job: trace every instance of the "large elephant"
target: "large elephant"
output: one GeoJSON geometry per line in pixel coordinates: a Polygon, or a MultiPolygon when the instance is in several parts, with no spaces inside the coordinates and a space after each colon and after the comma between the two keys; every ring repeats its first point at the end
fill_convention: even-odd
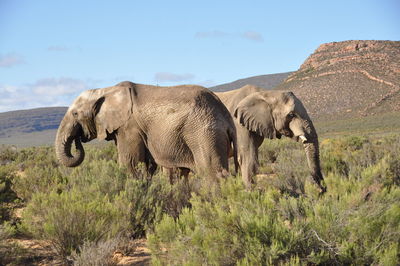
{"type": "Polygon", "coordinates": [[[96,139],[114,140],[117,146],[119,163],[127,167],[133,172],[139,162],[145,162],[149,171],[153,173],[155,164],[168,168],[190,169],[200,174],[211,176],[226,176],[228,172],[228,158],[230,153],[236,153],[236,134],[234,122],[228,111],[215,94],[200,86],[185,85],[172,87],[163,87],[137,84],[126,81],[110,87],[85,91],[77,97],[66,113],[58,129],[55,144],[56,153],[60,162],[66,166],[73,167],[80,165],[84,159],[84,150],[81,142],[87,142],[96,139]],[[71,152],[71,146],[74,141],[76,146],[75,156],[71,152]]]}
{"type": "Polygon", "coordinates": [[[258,164],[258,149],[265,138],[279,138],[283,135],[288,137],[303,144],[312,177],[319,187],[322,193],[326,191],[326,187],[322,184],[323,178],[320,165],[318,137],[312,122],[306,110],[300,100],[291,92],[287,92],[267,90],[251,85],[247,85],[239,89],[225,92],[216,93],[234,118],[237,133],[238,149],[238,158],[241,170],[243,180],[247,187],[250,187],[253,182],[253,175],[257,172],[258,164]]]}

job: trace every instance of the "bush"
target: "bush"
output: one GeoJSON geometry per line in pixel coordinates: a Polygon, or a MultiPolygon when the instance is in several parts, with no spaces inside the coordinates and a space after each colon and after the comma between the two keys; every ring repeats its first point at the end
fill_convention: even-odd
{"type": "Polygon", "coordinates": [[[95,242],[101,240],[110,238],[127,231],[129,227],[129,209],[117,209],[107,195],[104,195],[99,192],[95,193],[87,193],[73,189],[70,191],[65,191],[60,194],[54,191],[48,194],[42,193],[35,194],[23,214],[23,228],[37,238],[49,239],[53,245],[61,256],[65,258],[73,251],[79,249],[85,241],[90,241],[95,242]]]}
{"type": "Polygon", "coordinates": [[[260,167],[264,166],[269,163],[275,163],[279,155],[284,151],[301,150],[305,151],[304,150],[300,144],[293,141],[290,139],[284,138],[280,140],[273,139],[275,140],[273,140],[265,139],[262,145],[260,146],[259,151],[259,159],[260,167]]]}
{"type": "Polygon", "coordinates": [[[53,190],[61,192],[64,188],[66,184],[67,180],[61,173],[58,168],[50,166],[35,166],[31,168],[27,168],[24,172],[20,172],[14,177],[12,188],[16,193],[19,198],[27,202],[31,200],[32,196],[37,193],[48,193],[53,190]]]}
{"type": "Polygon", "coordinates": [[[106,240],[94,242],[84,242],[80,249],[78,254],[75,250],[69,259],[72,261],[74,266],[96,266],[100,265],[105,266],[117,265],[113,258],[113,254],[117,249],[121,242],[121,239],[117,237],[118,238],[114,238],[106,240]]]}
{"type": "Polygon", "coordinates": [[[18,156],[16,157],[15,162],[22,171],[26,169],[32,168],[36,166],[39,167],[58,167],[58,162],[56,158],[55,151],[53,147],[49,147],[43,146],[45,147],[33,147],[22,150],[18,152],[18,156]]]}
{"type": "Polygon", "coordinates": [[[260,148],[260,171],[268,171],[267,184],[259,183],[255,191],[246,191],[239,178],[228,178],[217,184],[210,184],[209,180],[199,177],[190,177],[189,181],[177,180],[173,185],[159,172],[150,180],[141,166],[136,180],[116,163],[115,147],[111,145],[96,147],[86,145],[87,156],[82,165],[76,168],[64,168],[55,161],[53,148],[38,148],[19,151],[11,164],[0,167],[0,172],[5,174],[8,185],[1,186],[12,194],[1,199],[15,201],[15,190],[27,206],[22,218],[22,230],[35,236],[51,240],[65,259],[70,255],[77,265],[87,260],[100,264],[112,264],[109,254],[114,250],[118,237],[127,235],[134,238],[147,236],[153,253],[153,263],[157,264],[302,265],[350,265],[395,265],[399,264],[400,218],[400,136],[394,135],[381,138],[351,137],[323,140],[321,144],[321,163],[328,191],[320,197],[314,182],[306,182],[309,172],[303,146],[290,140],[266,141],[260,148]],[[22,163],[25,167],[25,172],[17,171],[22,163]]]}
{"type": "Polygon", "coordinates": [[[191,191],[190,184],[186,184],[184,180],[179,180],[171,186],[167,178],[160,174],[153,177],[152,180],[140,179],[131,179],[127,181],[125,192],[120,196],[124,197],[126,202],[131,202],[130,211],[131,235],[133,238],[137,238],[145,236],[145,233],[153,228],[154,224],[161,220],[163,213],[167,213],[173,217],[177,217],[180,213],[182,208],[189,206],[190,192],[191,191]]]}
{"type": "Polygon", "coordinates": [[[373,139],[354,137],[323,141],[321,148],[322,154],[321,158],[328,190],[324,196],[319,196],[312,182],[304,182],[309,173],[302,147],[288,146],[287,150],[283,148],[277,154],[273,164],[277,178],[270,185],[258,191],[245,191],[240,181],[236,179],[229,179],[221,183],[221,188],[212,190],[208,187],[199,190],[190,200],[191,208],[185,208],[177,218],[164,214],[162,219],[148,235],[149,242],[155,263],[164,264],[266,265],[301,265],[305,264],[340,265],[399,265],[400,221],[399,152],[399,138],[390,136],[377,141],[373,139]]]}
{"type": "Polygon", "coordinates": [[[181,180],[172,185],[161,174],[154,176],[152,180],[147,179],[143,166],[139,166],[138,170],[142,178],[134,179],[113,160],[98,159],[87,161],[79,167],[73,169],[48,167],[43,169],[36,167],[26,170],[23,176],[19,177],[14,184],[15,188],[19,195],[27,201],[27,206],[22,219],[22,230],[36,237],[50,240],[61,256],[65,258],[73,252],[79,253],[84,242],[92,242],[105,241],[120,234],[128,235],[134,238],[143,237],[148,229],[153,228],[154,223],[160,221],[163,212],[177,217],[183,207],[188,206],[190,195],[190,185],[181,180]]]}
{"type": "Polygon", "coordinates": [[[276,163],[275,170],[278,177],[273,181],[273,185],[278,188],[281,192],[289,194],[293,196],[298,196],[305,193],[305,183],[306,179],[310,176],[310,171],[308,167],[304,150],[282,150],[279,154],[276,163]]]}
{"type": "Polygon", "coordinates": [[[0,166],[3,165],[5,165],[12,162],[16,160],[18,152],[15,146],[9,146],[2,144],[0,147],[0,166]]]}
{"type": "Polygon", "coordinates": [[[154,233],[148,236],[152,253],[161,264],[200,264],[231,265],[238,262],[246,264],[275,263],[281,260],[290,259],[292,252],[291,248],[299,245],[300,238],[296,238],[296,233],[289,228],[274,207],[279,199],[279,193],[275,190],[269,190],[264,193],[254,192],[246,192],[240,180],[232,178],[222,183],[221,188],[213,191],[211,198],[209,188],[204,188],[204,192],[192,198],[192,209],[185,208],[177,220],[165,215],[162,220],[156,227],[154,233]]]}
{"type": "Polygon", "coordinates": [[[10,202],[17,198],[14,192],[11,187],[11,186],[16,174],[16,170],[14,166],[12,165],[8,165],[4,166],[0,166],[0,193],[1,191],[0,198],[0,202],[10,202]]]}
{"type": "Polygon", "coordinates": [[[380,264],[384,261],[397,261],[395,254],[400,235],[400,210],[398,206],[400,189],[382,190],[367,201],[359,194],[343,196],[339,194],[332,194],[320,199],[316,197],[283,197],[275,189],[269,189],[263,193],[243,191],[240,181],[227,180],[221,187],[221,195],[215,194],[209,202],[200,195],[192,198],[192,209],[185,208],[177,220],[166,214],[148,237],[154,260],[162,264],[204,264],[227,265],[237,264],[251,265],[292,263],[299,260],[307,264],[354,264],[358,265],[373,264],[380,264]]]}

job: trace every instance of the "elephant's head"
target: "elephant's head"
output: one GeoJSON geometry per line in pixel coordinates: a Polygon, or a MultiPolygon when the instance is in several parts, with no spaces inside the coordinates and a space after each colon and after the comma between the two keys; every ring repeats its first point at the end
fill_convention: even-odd
{"type": "Polygon", "coordinates": [[[318,136],[311,120],[306,110],[300,100],[291,92],[269,91],[263,91],[253,93],[244,98],[237,106],[234,113],[235,118],[244,126],[249,130],[255,132],[261,136],[268,138],[279,138],[283,135],[303,144],[306,154],[309,167],[313,178],[320,188],[323,193],[327,189],[320,183],[323,179],[320,166],[319,153],[318,136]]]}
{"type": "Polygon", "coordinates": [[[80,165],[84,159],[84,149],[81,142],[87,142],[96,138],[101,139],[112,140],[116,131],[127,122],[132,113],[132,96],[131,98],[132,83],[126,82],[109,88],[90,90],[86,91],[76,98],[72,105],[68,109],[58,129],[56,137],[55,146],[56,153],[59,160],[64,166],[73,167],[80,165]],[[72,142],[75,142],[77,152],[74,156],[71,152],[72,142]]]}

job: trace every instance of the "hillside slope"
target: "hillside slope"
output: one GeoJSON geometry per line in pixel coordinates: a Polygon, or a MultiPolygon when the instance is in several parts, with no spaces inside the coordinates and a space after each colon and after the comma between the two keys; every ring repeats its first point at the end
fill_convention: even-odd
{"type": "Polygon", "coordinates": [[[66,107],[50,107],[48,108],[41,108],[26,110],[13,111],[0,113],[0,144],[11,144],[19,146],[29,146],[34,145],[53,144],[55,133],[67,109],[66,107]]]}
{"type": "Polygon", "coordinates": [[[252,77],[241,79],[228,83],[223,84],[208,88],[211,90],[217,92],[227,91],[240,88],[248,84],[250,84],[265,88],[266,89],[271,89],[278,85],[286,79],[289,75],[293,73],[294,72],[288,72],[284,73],[273,74],[254,76],[252,77]]]}
{"type": "Polygon", "coordinates": [[[41,108],[26,110],[12,111],[8,112],[0,113],[0,137],[6,137],[10,136],[14,134],[26,133],[30,133],[38,131],[42,131],[52,129],[57,129],[67,109],[66,107],[56,107],[52,108],[41,108]]]}
{"type": "Polygon", "coordinates": [[[395,112],[400,111],[400,41],[347,41],[323,44],[301,65],[300,69],[292,74],[275,89],[291,90],[300,98],[313,118],[347,118],[395,112]]]}

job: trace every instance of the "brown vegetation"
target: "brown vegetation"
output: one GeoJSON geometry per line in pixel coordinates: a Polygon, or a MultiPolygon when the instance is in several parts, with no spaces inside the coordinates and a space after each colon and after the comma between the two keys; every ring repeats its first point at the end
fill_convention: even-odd
{"type": "Polygon", "coordinates": [[[312,117],[317,118],[337,117],[344,118],[364,116],[386,113],[400,110],[400,41],[346,41],[323,44],[301,65],[300,69],[292,74],[282,83],[276,89],[292,90],[302,100],[312,117]]]}

